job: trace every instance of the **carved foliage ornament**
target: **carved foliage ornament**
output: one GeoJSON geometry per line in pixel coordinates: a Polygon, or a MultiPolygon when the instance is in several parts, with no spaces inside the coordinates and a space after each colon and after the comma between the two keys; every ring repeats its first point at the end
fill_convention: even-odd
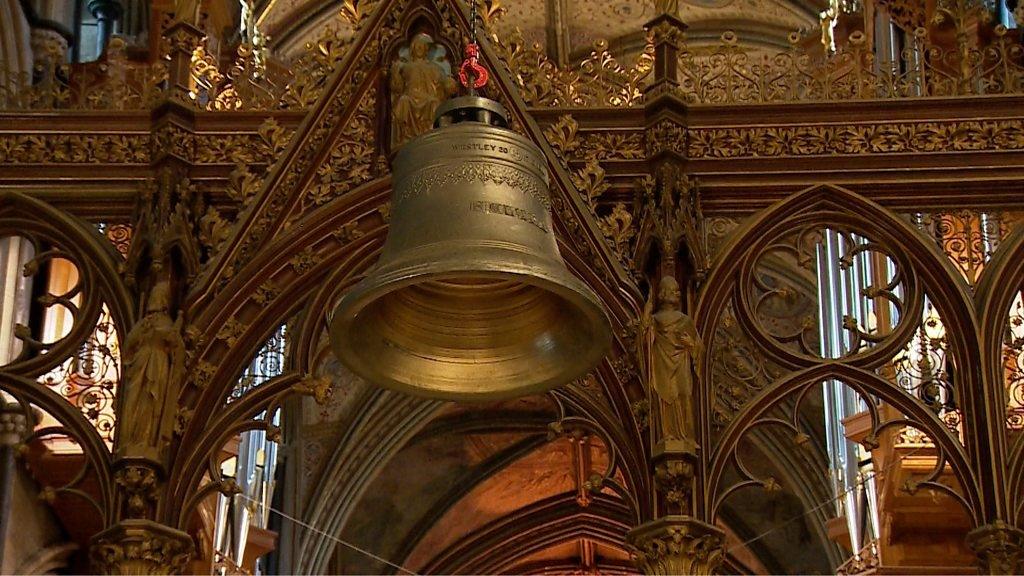
{"type": "Polygon", "coordinates": [[[893,123],[741,128],[695,128],[687,131],[687,153],[690,158],[717,158],[881,154],[916,152],[1015,150],[1024,148],[1024,122],[1016,119],[1007,120],[893,123]]]}
{"type": "Polygon", "coordinates": [[[101,573],[115,575],[160,575],[184,573],[194,549],[192,538],[187,534],[147,520],[127,520],[97,535],[90,549],[90,557],[93,567],[101,573]]]}
{"type": "Polygon", "coordinates": [[[976,529],[968,534],[967,539],[968,546],[978,555],[979,565],[984,572],[991,574],[1019,574],[1024,558],[1024,531],[1009,525],[1001,520],[997,520],[993,523],[976,529]]]}
{"type": "Polygon", "coordinates": [[[627,534],[627,541],[634,552],[637,566],[643,574],[664,576],[680,574],[703,575],[711,575],[724,559],[724,536],[717,528],[689,517],[677,516],[668,516],[641,526],[627,534]]]}

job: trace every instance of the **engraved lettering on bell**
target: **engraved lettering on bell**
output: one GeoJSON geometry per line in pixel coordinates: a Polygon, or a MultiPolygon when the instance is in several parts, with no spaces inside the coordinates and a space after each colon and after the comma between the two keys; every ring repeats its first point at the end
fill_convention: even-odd
{"type": "Polygon", "coordinates": [[[534,213],[524,209],[494,202],[487,202],[478,200],[471,203],[471,210],[479,212],[484,212],[494,214],[500,214],[515,217],[525,222],[537,227],[542,231],[547,233],[548,229],[534,213]]]}
{"type": "Polygon", "coordinates": [[[537,393],[571,382],[593,368],[610,346],[610,328],[601,304],[590,288],[568,270],[559,253],[551,219],[547,169],[541,153],[532,142],[506,128],[504,111],[498,103],[472,95],[441,104],[435,129],[404,144],[393,161],[393,190],[390,229],[379,262],[366,278],[342,297],[330,321],[332,348],[343,363],[369,382],[422,396],[461,401],[501,399],[537,393]]]}

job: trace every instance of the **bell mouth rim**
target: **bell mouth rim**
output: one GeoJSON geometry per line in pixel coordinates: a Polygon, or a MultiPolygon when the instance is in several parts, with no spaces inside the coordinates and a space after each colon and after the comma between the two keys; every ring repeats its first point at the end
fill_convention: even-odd
{"type": "Polygon", "coordinates": [[[328,323],[331,349],[337,358],[352,372],[371,384],[423,398],[468,403],[480,403],[511,399],[538,394],[566,385],[588,373],[610,350],[612,337],[609,320],[596,294],[582,281],[570,274],[563,278],[555,278],[536,269],[524,266],[522,270],[510,269],[506,263],[500,268],[479,263],[477,267],[455,266],[439,268],[435,264],[432,268],[410,273],[408,269],[386,271],[382,274],[368,277],[344,294],[334,309],[328,323]],[[409,287],[472,274],[473,278],[490,278],[516,281],[553,294],[563,303],[573,303],[584,323],[583,332],[592,335],[592,343],[579,353],[564,372],[526,386],[505,386],[495,390],[459,392],[437,387],[424,387],[388,376],[375,367],[376,363],[367,361],[359,354],[351,336],[360,314],[383,297],[409,287]]]}

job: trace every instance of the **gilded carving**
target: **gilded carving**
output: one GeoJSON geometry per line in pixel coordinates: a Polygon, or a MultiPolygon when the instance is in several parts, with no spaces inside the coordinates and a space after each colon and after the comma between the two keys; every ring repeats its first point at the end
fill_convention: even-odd
{"type": "Polygon", "coordinates": [[[212,255],[230,235],[232,230],[232,224],[222,217],[218,211],[212,206],[208,206],[205,212],[200,218],[197,238],[201,247],[205,250],[208,255],[212,255]]]}
{"type": "Polygon", "coordinates": [[[127,464],[115,471],[115,482],[121,487],[123,494],[126,498],[126,508],[129,518],[144,518],[156,501],[158,496],[158,482],[157,473],[152,467],[132,464],[127,464]]]}
{"type": "Polygon", "coordinates": [[[680,574],[707,576],[713,574],[724,558],[724,537],[720,530],[710,525],[686,516],[667,516],[640,526],[627,534],[627,541],[634,551],[636,565],[643,574],[665,576],[680,574]]]}
{"type": "Polygon", "coordinates": [[[412,38],[408,47],[401,50],[397,61],[392,65],[390,73],[390,86],[392,98],[392,144],[397,146],[427,131],[432,127],[437,107],[456,92],[456,84],[451,75],[451,69],[443,46],[434,42],[431,36],[421,33],[412,38]]]}
{"type": "Polygon", "coordinates": [[[360,238],[365,234],[362,231],[358,229],[358,221],[350,221],[343,226],[331,234],[342,243],[345,244],[360,238]]]}
{"type": "Polygon", "coordinates": [[[596,210],[598,199],[611,187],[605,180],[606,172],[596,159],[590,157],[587,161],[584,166],[577,170],[572,175],[572,179],[574,184],[588,205],[592,210],[596,210]]]}
{"type": "Polygon", "coordinates": [[[644,148],[648,156],[653,156],[663,152],[672,152],[680,156],[687,156],[687,130],[678,124],[668,120],[662,120],[645,131],[644,138],[644,148]]]}
{"type": "Polygon", "coordinates": [[[664,498],[668,508],[681,514],[690,514],[690,495],[693,491],[693,464],[681,459],[673,458],[665,458],[654,465],[654,486],[664,498]]]}
{"type": "Polygon", "coordinates": [[[230,317],[221,327],[217,333],[216,338],[225,342],[230,347],[234,346],[238,339],[244,334],[248,327],[239,321],[234,317],[230,317]]]}
{"type": "Polygon", "coordinates": [[[194,549],[191,536],[187,534],[147,520],[126,520],[102,532],[95,537],[90,548],[90,559],[93,567],[98,573],[123,576],[180,574],[186,571],[194,549]]]}
{"type": "Polygon", "coordinates": [[[84,164],[116,163],[137,164],[148,164],[150,160],[150,136],[146,134],[55,134],[51,133],[39,134],[8,134],[0,134],[0,162],[11,164],[55,164],[59,163],[84,164]]]}
{"type": "Polygon", "coordinates": [[[290,263],[293,268],[298,275],[303,275],[311,270],[322,261],[322,256],[310,248],[307,249],[293,257],[290,263]]]}
{"type": "Polygon", "coordinates": [[[633,216],[626,208],[625,203],[617,202],[609,214],[600,218],[598,224],[614,251],[623,263],[628,263],[631,250],[631,243],[637,233],[633,225],[633,216]]]}
{"type": "Polygon", "coordinates": [[[267,305],[278,297],[280,290],[271,278],[269,279],[259,286],[253,295],[253,301],[262,306],[267,305]]]}
{"type": "Polygon", "coordinates": [[[334,392],[331,379],[323,376],[317,377],[308,375],[293,386],[293,391],[304,395],[311,396],[317,405],[322,406],[326,406],[329,402],[334,392]]]}
{"type": "Polygon", "coordinates": [[[579,156],[594,158],[602,161],[607,160],[638,160],[644,157],[645,151],[641,133],[637,132],[604,131],[600,132],[585,132],[579,147],[579,156]]]}
{"type": "Polygon", "coordinates": [[[218,367],[204,360],[200,360],[193,371],[192,383],[199,389],[205,389],[210,383],[217,370],[218,367]]]}
{"type": "Polygon", "coordinates": [[[1004,575],[1019,574],[1024,563],[1024,531],[1009,525],[998,518],[995,522],[978,528],[969,533],[967,537],[967,545],[978,555],[978,563],[983,573],[1004,575]]]}
{"type": "Polygon", "coordinates": [[[373,165],[376,160],[376,152],[373,125],[373,117],[376,100],[375,91],[371,89],[362,95],[358,109],[346,125],[331,148],[329,159],[317,168],[317,176],[304,199],[304,204],[319,206],[372,179],[373,165]]]}
{"type": "Polygon", "coordinates": [[[1012,150],[1024,148],[1024,122],[1016,119],[1004,120],[866,124],[860,124],[712,129],[697,128],[688,130],[688,155],[692,158],[718,158],[882,154],[917,152],[1012,150]]]}
{"type": "Polygon", "coordinates": [[[155,160],[167,155],[171,155],[187,162],[193,162],[195,158],[195,146],[197,138],[194,133],[176,125],[168,123],[154,129],[152,137],[152,155],[155,160]]]}
{"type": "Polygon", "coordinates": [[[642,98],[642,88],[653,69],[653,44],[648,43],[634,65],[629,68],[623,67],[609,51],[607,41],[598,41],[590,55],[576,67],[562,68],[548,58],[539,44],[527,45],[519,31],[515,30],[505,39],[495,37],[496,45],[499,55],[528,105],[550,107],[595,106],[626,107],[640,105],[642,98]]]}
{"type": "Polygon", "coordinates": [[[650,215],[654,233],[661,245],[661,250],[668,268],[674,268],[676,255],[681,247],[685,247],[685,254],[689,261],[695,274],[694,281],[701,282],[709,268],[704,231],[704,219],[700,198],[700,189],[694,179],[682,173],[676,165],[665,164],[658,170],[656,179],[649,176],[643,178],[639,183],[650,215]]]}
{"type": "Polygon", "coordinates": [[[554,150],[565,159],[571,159],[580,145],[577,135],[579,127],[578,123],[571,114],[561,115],[555,123],[547,127],[544,131],[545,137],[551,145],[554,150]]]}

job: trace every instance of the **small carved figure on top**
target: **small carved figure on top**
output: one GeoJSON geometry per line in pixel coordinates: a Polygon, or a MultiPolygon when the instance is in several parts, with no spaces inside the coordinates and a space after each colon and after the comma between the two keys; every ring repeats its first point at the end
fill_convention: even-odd
{"type": "Polygon", "coordinates": [[[172,438],[178,405],[177,400],[185,370],[185,348],[182,332],[182,316],[173,321],[170,315],[170,281],[162,278],[153,287],[148,298],[145,315],[129,332],[122,351],[125,364],[125,378],[121,414],[131,414],[131,417],[120,419],[123,424],[119,432],[119,455],[129,457],[138,457],[157,460],[164,446],[172,438]]]}
{"type": "Polygon", "coordinates": [[[654,310],[654,294],[648,301],[641,318],[639,351],[642,376],[651,396],[650,403],[658,432],[656,438],[659,442],[678,441],[696,443],[693,407],[695,376],[704,356],[704,347],[692,319],[681,311],[681,295],[679,285],[672,276],[664,276],[660,281],[657,292],[657,311],[654,310]]]}
{"type": "Polygon", "coordinates": [[[408,47],[400,50],[398,60],[393,64],[390,74],[390,84],[392,96],[392,143],[397,146],[427,131],[432,127],[437,106],[456,93],[456,84],[451,74],[451,67],[446,58],[446,50],[442,45],[434,43],[430,35],[420,33],[413,37],[408,47]]]}
{"type": "Polygon", "coordinates": [[[654,1],[656,15],[665,14],[669,14],[675,16],[679,16],[679,4],[678,0],[656,0],[654,1]]]}
{"type": "Polygon", "coordinates": [[[200,18],[200,11],[202,0],[176,0],[175,5],[175,20],[198,26],[200,18]]]}

